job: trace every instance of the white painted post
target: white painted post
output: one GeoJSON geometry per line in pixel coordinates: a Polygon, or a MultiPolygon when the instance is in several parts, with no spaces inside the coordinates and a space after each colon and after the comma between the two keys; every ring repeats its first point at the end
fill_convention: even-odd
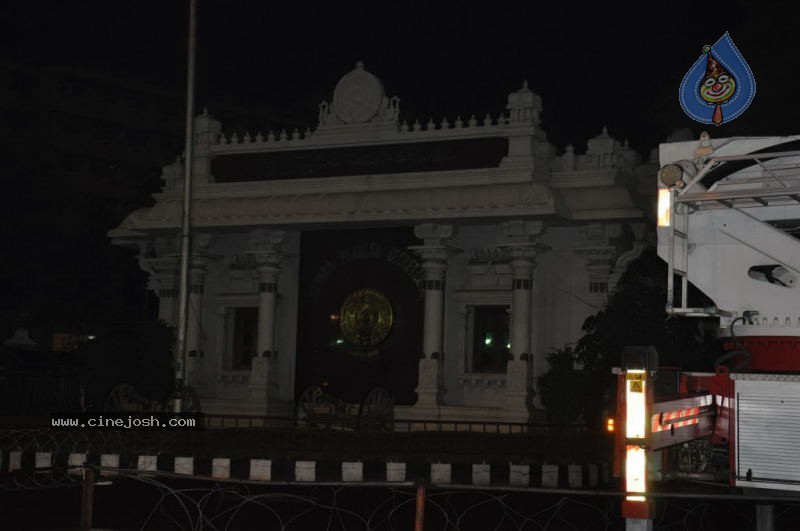
{"type": "Polygon", "coordinates": [[[301,481],[312,482],[316,480],[316,461],[297,461],[295,465],[295,481],[301,481]]]}
{"type": "Polygon", "coordinates": [[[77,475],[82,475],[84,469],[80,468],[72,468],[75,467],[82,467],[86,464],[87,460],[87,453],[71,453],[68,457],[68,462],[67,462],[69,469],[67,473],[77,475]]]}
{"type": "Polygon", "coordinates": [[[547,488],[558,488],[558,480],[559,470],[557,465],[542,465],[542,487],[547,488]]]}
{"type": "Polygon", "coordinates": [[[402,482],[406,480],[406,463],[390,462],[386,462],[386,478],[387,482],[402,482]]]}
{"type": "Polygon", "coordinates": [[[451,484],[451,472],[452,468],[450,463],[435,463],[431,465],[431,483],[436,484],[451,484]]]}
{"type": "MultiPolygon", "coordinates": [[[[100,458],[100,466],[105,468],[118,469],[119,465],[120,456],[117,454],[102,454],[100,458]]],[[[117,475],[117,472],[114,470],[101,470],[101,476],[110,476],[117,475]]]]}
{"type": "Polygon", "coordinates": [[[47,469],[51,468],[52,464],[52,452],[35,452],[35,469],[47,469]]]}
{"type": "Polygon", "coordinates": [[[157,471],[157,456],[145,455],[139,455],[137,462],[137,470],[144,471],[157,471]]]}
{"type": "Polygon", "coordinates": [[[363,481],[363,462],[342,462],[342,482],[359,482],[363,481]]]}
{"type": "Polygon", "coordinates": [[[530,465],[516,464],[510,464],[509,477],[509,485],[513,487],[528,487],[530,484],[530,465]]]}
{"type": "Polygon", "coordinates": [[[483,485],[481,486],[489,485],[491,481],[491,465],[483,463],[485,464],[472,464],[472,481],[473,485],[483,485]]]}
{"type": "Polygon", "coordinates": [[[177,474],[194,475],[194,461],[193,457],[175,457],[174,468],[174,472],[177,474]]]}
{"type": "Polygon", "coordinates": [[[230,479],[230,458],[212,458],[212,477],[219,479],[230,479]]]}
{"type": "Polygon", "coordinates": [[[261,459],[250,459],[250,480],[271,481],[271,460],[261,459]]]}

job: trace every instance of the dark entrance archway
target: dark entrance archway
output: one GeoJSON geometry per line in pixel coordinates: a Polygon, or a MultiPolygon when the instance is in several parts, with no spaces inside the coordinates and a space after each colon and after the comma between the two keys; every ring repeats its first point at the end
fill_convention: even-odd
{"type": "Polygon", "coordinates": [[[423,302],[420,286],[422,271],[415,257],[407,248],[418,243],[410,228],[339,231],[309,231],[303,233],[301,242],[300,301],[298,320],[298,344],[295,389],[297,395],[310,385],[325,385],[332,394],[349,402],[359,403],[366,393],[378,386],[389,390],[397,404],[413,404],[416,398],[414,391],[417,381],[417,364],[421,350],[423,302]]]}

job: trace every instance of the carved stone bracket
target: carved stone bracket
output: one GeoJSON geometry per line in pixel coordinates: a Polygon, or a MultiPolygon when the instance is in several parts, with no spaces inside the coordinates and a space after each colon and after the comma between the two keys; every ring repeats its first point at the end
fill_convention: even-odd
{"type": "MultiPolygon", "coordinates": [[[[140,268],[149,275],[147,288],[161,294],[167,290],[175,290],[177,286],[176,282],[176,278],[178,266],[178,256],[168,256],[166,257],[140,257],[139,262],[140,268]]],[[[167,295],[167,293],[162,294],[167,295]]]]}
{"type": "Polygon", "coordinates": [[[544,223],[540,221],[518,220],[513,220],[502,223],[502,237],[496,246],[508,255],[514,278],[521,278],[519,274],[530,274],[530,269],[535,265],[534,260],[539,253],[550,249],[550,247],[536,241],[537,237],[544,231],[544,223]],[[520,267],[527,268],[527,273],[519,272],[520,267]]]}
{"type": "Polygon", "coordinates": [[[519,219],[501,223],[502,227],[503,243],[507,244],[516,243],[533,243],[536,237],[540,235],[544,230],[545,226],[542,221],[523,220],[519,219]]]}

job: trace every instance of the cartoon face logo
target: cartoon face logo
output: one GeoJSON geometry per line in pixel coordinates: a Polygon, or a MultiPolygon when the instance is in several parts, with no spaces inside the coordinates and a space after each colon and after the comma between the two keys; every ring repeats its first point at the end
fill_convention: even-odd
{"type": "Polygon", "coordinates": [[[736,85],[735,81],[732,77],[725,73],[721,73],[715,76],[713,75],[708,76],[702,83],[699,88],[700,95],[704,100],[710,104],[715,104],[725,102],[734,94],[736,85]]]}
{"type": "Polygon", "coordinates": [[[698,122],[717,125],[733,120],[744,112],[753,100],[756,88],[753,73],[727,33],[712,46],[708,45],[704,46],[702,55],[698,58],[684,77],[679,88],[679,100],[682,108],[687,115],[698,122]]]}

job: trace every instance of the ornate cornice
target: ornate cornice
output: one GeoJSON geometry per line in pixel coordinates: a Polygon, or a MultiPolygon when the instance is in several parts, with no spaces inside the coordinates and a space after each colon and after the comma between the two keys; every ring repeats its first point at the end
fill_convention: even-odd
{"type": "MultiPolygon", "coordinates": [[[[396,190],[378,190],[344,193],[306,193],[289,195],[278,193],[261,196],[215,197],[196,197],[193,210],[193,225],[198,228],[309,223],[326,223],[368,221],[414,221],[430,219],[459,219],[546,215],[556,213],[552,196],[546,186],[530,183],[507,183],[481,186],[455,186],[451,188],[396,190]]],[[[136,231],[154,230],[179,227],[182,210],[181,201],[176,198],[160,201],[151,208],[138,210],[129,215],[118,228],[109,232],[110,237],[125,237],[136,231]]]]}

